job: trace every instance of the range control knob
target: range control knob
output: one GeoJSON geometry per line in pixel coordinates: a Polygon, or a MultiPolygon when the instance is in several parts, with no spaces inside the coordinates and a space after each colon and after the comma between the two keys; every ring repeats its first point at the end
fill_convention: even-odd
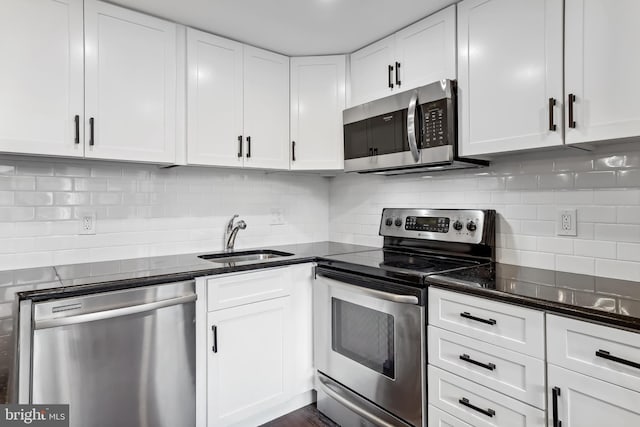
{"type": "Polygon", "coordinates": [[[462,222],[461,222],[458,220],[456,220],[453,225],[453,228],[457,231],[458,231],[462,230],[463,226],[462,222]]]}
{"type": "Polygon", "coordinates": [[[393,225],[393,221],[392,218],[387,218],[385,222],[386,226],[391,226],[393,225]]]}
{"type": "Polygon", "coordinates": [[[400,227],[402,224],[402,219],[398,218],[396,218],[395,221],[395,226],[400,227]]]}
{"type": "Polygon", "coordinates": [[[469,221],[467,224],[467,229],[472,232],[476,231],[477,227],[476,223],[472,221],[469,221]]]}

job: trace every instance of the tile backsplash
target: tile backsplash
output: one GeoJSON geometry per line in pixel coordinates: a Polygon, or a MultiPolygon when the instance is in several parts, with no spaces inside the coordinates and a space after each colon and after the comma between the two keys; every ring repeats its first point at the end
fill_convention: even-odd
{"type": "Polygon", "coordinates": [[[223,230],[228,219],[237,212],[247,223],[247,228],[239,233],[235,243],[237,248],[328,240],[329,180],[320,176],[299,174],[191,167],[181,167],[165,169],[152,165],[6,156],[0,158],[0,270],[193,252],[222,250],[223,230]],[[80,235],[80,217],[87,212],[96,212],[96,235],[80,235]]]}
{"type": "Polygon", "coordinates": [[[388,177],[369,175],[346,174],[333,179],[330,185],[330,239],[341,242],[380,246],[383,240],[378,235],[381,210],[385,207],[479,208],[496,209],[498,213],[497,242],[497,260],[504,263],[631,280],[640,280],[640,144],[600,146],[594,153],[570,148],[550,152],[522,154],[496,159],[489,168],[431,174],[422,174],[388,177]],[[577,208],[577,237],[556,236],[556,219],[560,208],[577,208]]]}

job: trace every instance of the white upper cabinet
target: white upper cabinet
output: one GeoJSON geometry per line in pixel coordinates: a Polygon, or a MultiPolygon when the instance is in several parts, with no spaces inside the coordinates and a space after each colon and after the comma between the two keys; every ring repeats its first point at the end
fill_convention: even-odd
{"type": "Polygon", "coordinates": [[[350,100],[349,105],[354,106],[379,98],[390,95],[395,87],[394,78],[395,48],[395,38],[393,35],[370,45],[350,55],[350,100]]]}
{"type": "Polygon", "coordinates": [[[86,104],[85,125],[86,157],[149,162],[172,163],[175,159],[176,83],[176,25],[172,23],[95,0],[85,0],[85,88],[86,104]]]}
{"type": "Polygon", "coordinates": [[[303,57],[291,59],[290,83],[291,87],[290,117],[291,135],[291,159],[290,166],[292,170],[339,170],[344,168],[342,113],[345,107],[345,56],[338,56],[303,57]]]}
{"type": "Polygon", "coordinates": [[[562,70],[563,50],[563,0],[465,0],[458,4],[458,56],[460,149],[461,155],[466,156],[561,145],[563,141],[561,116],[563,92],[562,70]]]}
{"type": "Polygon", "coordinates": [[[396,47],[395,80],[396,90],[406,90],[434,82],[443,79],[456,79],[456,10],[454,5],[440,12],[430,16],[396,33],[396,47]]]}
{"type": "Polygon", "coordinates": [[[289,169],[289,58],[272,52],[244,45],[244,132],[245,142],[244,163],[245,167],[265,169],[289,169]]]}
{"type": "Polygon", "coordinates": [[[82,141],[82,120],[84,108],[83,81],[83,0],[3,0],[0,15],[0,55],[2,62],[0,71],[0,151],[32,154],[70,156],[84,156],[84,147],[82,141]]]}
{"type": "Polygon", "coordinates": [[[228,166],[242,167],[243,160],[243,44],[192,29],[187,29],[187,136],[188,140],[187,153],[188,164],[228,166]]]}
{"type": "Polygon", "coordinates": [[[571,107],[568,101],[569,96],[576,96],[573,105],[573,123],[568,117],[566,124],[566,143],[574,143],[631,137],[640,135],[640,103],[637,98],[640,91],[640,60],[637,54],[638,44],[640,40],[640,3],[636,0],[565,0],[565,89],[567,105],[567,118],[571,107]]]}
{"type": "Polygon", "coordinates": [[[386,38],[357,51],[350,55],[350,92],[349,105],[353,106],[392,94],[393,92],[407,90],[442,79],[456,79],[456,6],[453,5],[410,26],[386,38]]]}

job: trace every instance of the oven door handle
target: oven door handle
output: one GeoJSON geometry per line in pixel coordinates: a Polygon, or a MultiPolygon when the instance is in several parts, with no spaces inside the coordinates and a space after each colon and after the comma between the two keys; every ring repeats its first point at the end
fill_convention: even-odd
{"type": "Polygon", "coordinates": [[[408,142],[411,153],[416,164],[420,158],[420,153],[418,149],[417,142],[416,115],[417,110],[418,94],[417,89],[412,95],[408,108],[407,121],[407,128],[408,142]]]}
{"type": "Polygon", "coordinates": [[[377,426],[388,427],[394,427],[395,425],[384,420],[363,408],[356,403],[351,401],[347,397],[342,395],[339,391],[334,389],[329,382],[320,375],[317,375],[322,389],[327,395],[363,418],[377,426]]]}
{"type": "Polygon", "coordinates": [[[351,292],[357,293],[363,295],[370,296],[374,298],[381,299],[396,303],[419,305],[419,300],[417,296],[411,295],[395,294],[383,291],[361,287],[357,285],[345,284],[336,280],[327,278],[326,280],[330,280],[331,282],[330,286],[332,286],[351,292]]]}

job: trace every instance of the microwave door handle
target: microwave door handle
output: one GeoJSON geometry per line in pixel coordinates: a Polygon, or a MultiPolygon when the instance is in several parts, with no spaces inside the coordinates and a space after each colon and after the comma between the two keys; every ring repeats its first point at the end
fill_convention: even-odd
{"type": "Polygon", "coordinates": [[[407,128],[408,142],[411,153],[415,162],[419,162],[420,157],[420,153],[418,149],[417,142],[416,115],[417,110],[418,94],[417,89],[412,95],[409,105],[408,109],[407,122],[407,128]]]}

